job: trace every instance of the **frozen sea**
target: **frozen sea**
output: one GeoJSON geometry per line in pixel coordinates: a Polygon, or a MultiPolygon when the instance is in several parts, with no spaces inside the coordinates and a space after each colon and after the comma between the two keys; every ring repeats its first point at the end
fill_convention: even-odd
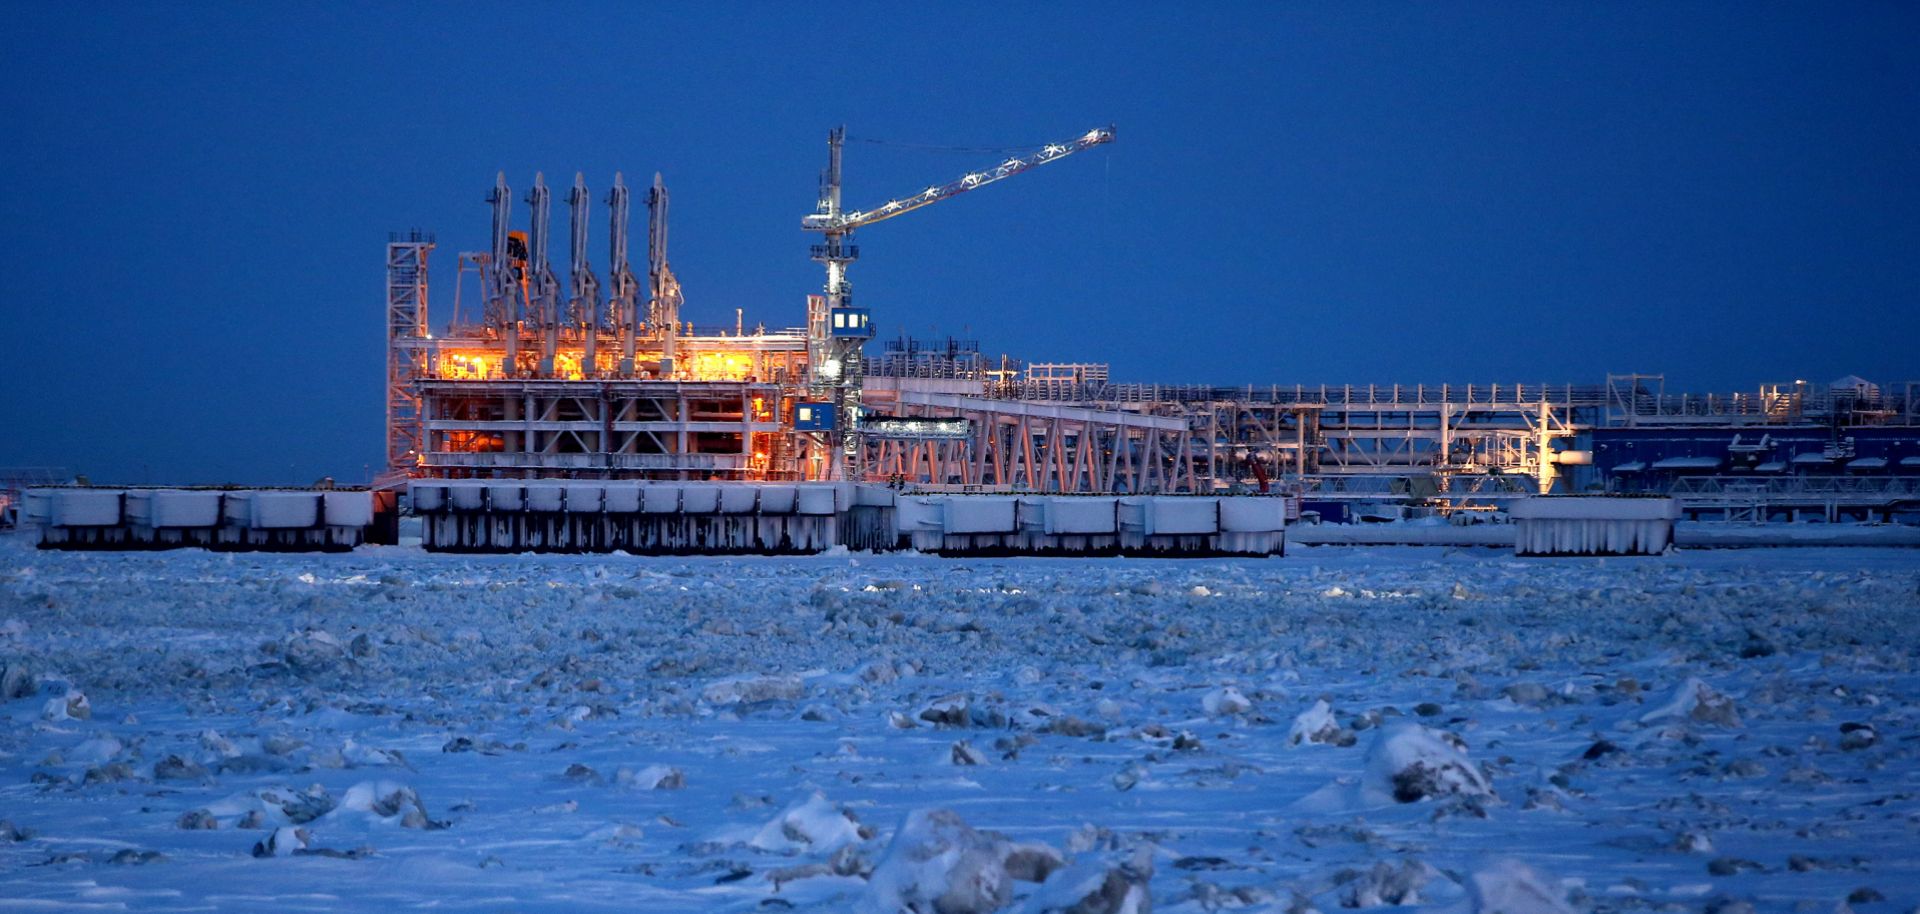
{"type": "Polygon", "coordinates": [[[1396,905],[1436,911],[1913,912],[1920,898],[1920,549],[1819,548],[1688,551],[1651,559],[1518,559],[1494,549],[1316,547],[1264,560],[971,560],[853,555],[804,558],[463,557],[375,546],[344,555],[54,553],[0,537],[0,663],[7,668],[0,760],[0,911],[746,911],[1087,912],[1333,911],[1396,905]]]}

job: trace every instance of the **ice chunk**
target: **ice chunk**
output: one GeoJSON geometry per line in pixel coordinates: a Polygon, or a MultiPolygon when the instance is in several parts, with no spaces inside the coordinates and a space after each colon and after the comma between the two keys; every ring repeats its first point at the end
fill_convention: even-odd
{"type": "Polygon", "coordinates": [[[948,755],[950,763],[960,766],[976,766],[986,764],[987,758],[984,752],[973,746],[967,740],[961,740],[952,744],[948,755]]]}
{"type": "Polygon", "coordinates": [[[942,809],[913,810],[896,833],[873,872],[857,910],[870,914],[900,914],[904,912],[939,912],[943,914],[986,914],[1003,908],[1012,898],[1012,877],[1005,864],[1011,848],[1004,839],[972,829],[954,812],[942,809]]]}
{"type": "Polygon", "coordinates": [[[337,817],[347,812],[361,813],[389,824],[395,823],[408,828],[434,829],[444,827],[445,823],[435,822],[428,817],[425,805],[411,786],[392,781],[378,780],[361,782],[351,786],[342,797],[337,808],[329,815],[337,817]]]}
{"type": "Polygon", "coordinates": [[[1877,730],[1870,724],[1850,722],[1840,725],[1841,736],[1839,746],[1846,751],[1857,751],[1873,747],[1878,741],[1877,730]]]}
{"type": "Polygon", "coordinates": [[[747,704],[778,700],[789,701],[799,699],[804,693],[804,686],[799,677],[788,676],[748,675],[718,680],[707,685],[702,692],[702,697],[707,703],[716,705],[747,704]]]}
{"type": "Polygon", "coordinates": [[[244,753],[231,741],[215,730],[209,729],[202,732],[199,739],[200,746],[217,758],[226,759],[237,758],[244,753]]]}
{"type": "Polygon", "coordinates": [[[685,787],[685,777],[680,768],[657,764],[647,766],[637,771],[622,767],[617,770],[615,776],[616,783],[629,788],[644,790],[676,790],[685,787]]]}
{"type": "Polygon", "coordinates": [[[109,761],[118,756],[125,746],[120,740],[111,736],[97,736],[88,739],[63,754],[66,762],[78,764],[95,765],[109,761]]]}
{"type": "Polygon", "coordinates": [[[1082,860],[1051,875],[1020,910],[1025,914],[1149,914],[1151,902],[1148,884],[1153,873],[1151,849],[1143,847],[1133,853],[1129,860],[1116,865],[1096,859],[1082,860]]]}
{"type": "Polygon", "coordinates": [[[36,679],[25,664],[15,662],[5,664],[4,672],[0,672],[0,701],[7,701],[32,695],[37,687],[36,679]]]}
{"type": "Polygon", "coordinates": [[[970,696],[963,693],[954,693],[935,700],[929,703],[916,715],[918,720],[933,724],[937,727],[968,727],[973,721],[970,696]]]}
{"type": "Polygon", "coordinates": [[[411,768],[404,756],[397,750],[390,750],[359,743],[349,738],[343,744],[340,750],[341,756],[349,767],[392,767],[411,768]]]}
{"type": "Polygon", "coordinates": [[[1209,692],[1202,699],[1203,709],[1208,716],[1217,717],[1243,714],[1252,710],[1253,706],[1252,702],[1233,686],[1225,686],[1209,692]]]}
{"type": "Polygon", "coordinates": [[[306,829],[293,826],[279,827],[266,838],[255,844],[251,854],[256,858],[285,857],[293,856],[296,851],[307,849],[311,836],[306,829]]]}
{"type": "Polygon", "coordinates": [[[288,638],[282,647],[282,655],[289,666],[299,672],[307,674],[323,672],[340,664],[347,655],[346,647],[334,635],[324,630],[314,629],[297,633],[288,638]]]}
{"type": "Polygon", "coordinates": [[[1426,883],[1428,876],[1427,868],[1417,860],[1406,859],[1397,868],[1385,861],[1376,862],[1370,870],[1363,872],[1343,887],[1341,895],[1342,908],[1357,909],[1421,904],[1420,890],[1426,883]]]}
{"type": "Polygon", "coordinates": [[[1491,797],[1495,794],[1486,777],[1468,758],[1457,737],[1407,721],[1396,721],[1383,727],[1368,751],[1365,790],[1375,796],[1385,795],[1401,803],[1446,796],[1491,797]]]}
{"type": "Polygon", "coordinates": [[[219,828],[217,819],[206,809],[195,809],[183,814],[177,821],[178,827],[185,830],[213,830],[219,828]]]}
{"type": "Polygon", "coordinates": [[[1538,872],[1516,860],[1507,859],[1496,861],[1472,873],[1467,882],[1474,914],[1573,914],[1573,910],[1567,903],[1561,890],[1538,872]]]}
{"type": "Polygon", "coordinates": [[[1688,678],[1676,691],[1667,703],[1641,716],[1641,723],[1651,723],[1668,720],[1686,720],[1727,727],[1740,727],[1741,722],[1732,699],[1714,689],[1698,678],[1688,678]]]}
{"type": "Polygon", "coordinates": [[[790,806],[768,823],[747,843],[751,846],[762,850],[828,852],[865,840],[862,827],[846,812],[828,801],[824,794],[816,792],[806,799],[790,806]]]}
{"type": "Polygon", "coordinates": [[[1330,744],[1338,741],[1341,729],[1334,717],[1329,704],[1324,699],[1315,701],[1313,706],[1296,716],[1289,730],[1287,745],[1296,746],[1306,743],[1330,744]]]}
{"type": "Polygon", "coordinates": [[[92,718],[91,702],[83,692],[69,689],[62,695],[50,699],[43,705],[41,717],[48,721],[83,720],[92,718]]]}
{"type": "Polygon", "coordinates": [[[207,770],[197,763],[177,755],[168,755],[154,765],[154,777],[158,780],[198,780],[207,776],[207,770]]]}

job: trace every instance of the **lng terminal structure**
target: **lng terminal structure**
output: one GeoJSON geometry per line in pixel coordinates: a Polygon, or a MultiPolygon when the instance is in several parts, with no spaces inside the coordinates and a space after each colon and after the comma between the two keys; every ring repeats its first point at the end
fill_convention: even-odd
{"type": "Polygon", "coordinates": [[[457,255],[454,320],[435,328],[429,318],[429,263],[435,236],[418,231],[389,236],[387,410],[388,478],[884,483],[922,493],[1180,494],[1286,493],[1332,521],[1423,505],[1445,513],[1494,509],[1526,495],[1607,492],[1671,494],[1689,516],[1749,520],[1901,516],[1920,507],[1920,382],[1777,382],[1723,395],[1669,392],[1663,375],[1618,374],[1590,383],[1179,385],[1114,382],[1105,363],[1026,362],[986,355],[972,340],[877,339],[874,311],[854,302],[848,269],[860,255],[854,232],[1114,141],[1113,128],[1098,128],[859,211],[842,206],[843,129],[832,130],[816,210],[800,222],[827,277],[795,328],[747,325],[742,308],[731,327],[697,327],[681,319],[684,295],[668,259],[668,190],[658,174],[646,192],[645,277],[629,258],[630,191],[616,174],[599,210],[582,174],[567,192],[568,257],[564,287],[550,253],[550,191],[540,174],[526,193],[523,229],[504,172],[490,192],[491,246],[457,255]],[[459,277],[474,273],[484,294],[478,322],[460,319],[459,277]],[[591,259],[593,225],[606,225],[604,284],[591,259]]]}

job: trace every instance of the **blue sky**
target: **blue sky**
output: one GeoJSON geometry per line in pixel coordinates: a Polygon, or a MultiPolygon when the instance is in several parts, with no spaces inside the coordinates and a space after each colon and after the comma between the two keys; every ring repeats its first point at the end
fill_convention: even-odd
{"type": "MultiPolygon", "coordinates": [[[[55,464],[129,482],[356,480],[382,459],[383,246],[390,229],[437,232],[435,317],[448,316],[455,252],[485,246],[487,187],[503,168],[519,197],[537,169],[559,188],[583,170],[597,197],[619,168],[636,187],[663,170],[673,192],[673,261],[695,322],[794,325],[821,278],[797,223],[811,209],[828,127],[845,122],[852,137],[946,146],[1032,145],[1115,123],[1118,143],[864,231],[852,281],[882,333],[964,334],[1019,358],[1110,362],[1117,379],[1223,383],[1601,382],[1608,371],[1666,372],[1670,387],[1724,391],[1802,377],[1920,378],[1920,54],[1920,8],[1910,4],[1314,4],[910,5],[816,4],[111,4],[15,6],[0,67],[7,271],[0,464],[55,464]]],[[[992,156],[852,142],[846,159],[848,204],[863,207],[992,162],[992,156]]]]}

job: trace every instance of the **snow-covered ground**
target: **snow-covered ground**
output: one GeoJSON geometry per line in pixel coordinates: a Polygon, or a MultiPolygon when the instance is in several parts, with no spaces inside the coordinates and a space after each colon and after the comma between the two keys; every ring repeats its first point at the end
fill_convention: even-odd
{"type": "Polygon", "coordinates": [[[0,537],[0,715],[0,910],[477,911],[1145,911],[1306,911],[1394,905],[1485,911],[1912,911],[1920,901],[1920,551],[1860,548],[1686,552],[1654,559],[1521,560],[1492,549],[1322,547],[1245,561],[979,560],[854,556],[778,559],[459,557],[380,547],[334,556],[42,553],[0,537]]]}

